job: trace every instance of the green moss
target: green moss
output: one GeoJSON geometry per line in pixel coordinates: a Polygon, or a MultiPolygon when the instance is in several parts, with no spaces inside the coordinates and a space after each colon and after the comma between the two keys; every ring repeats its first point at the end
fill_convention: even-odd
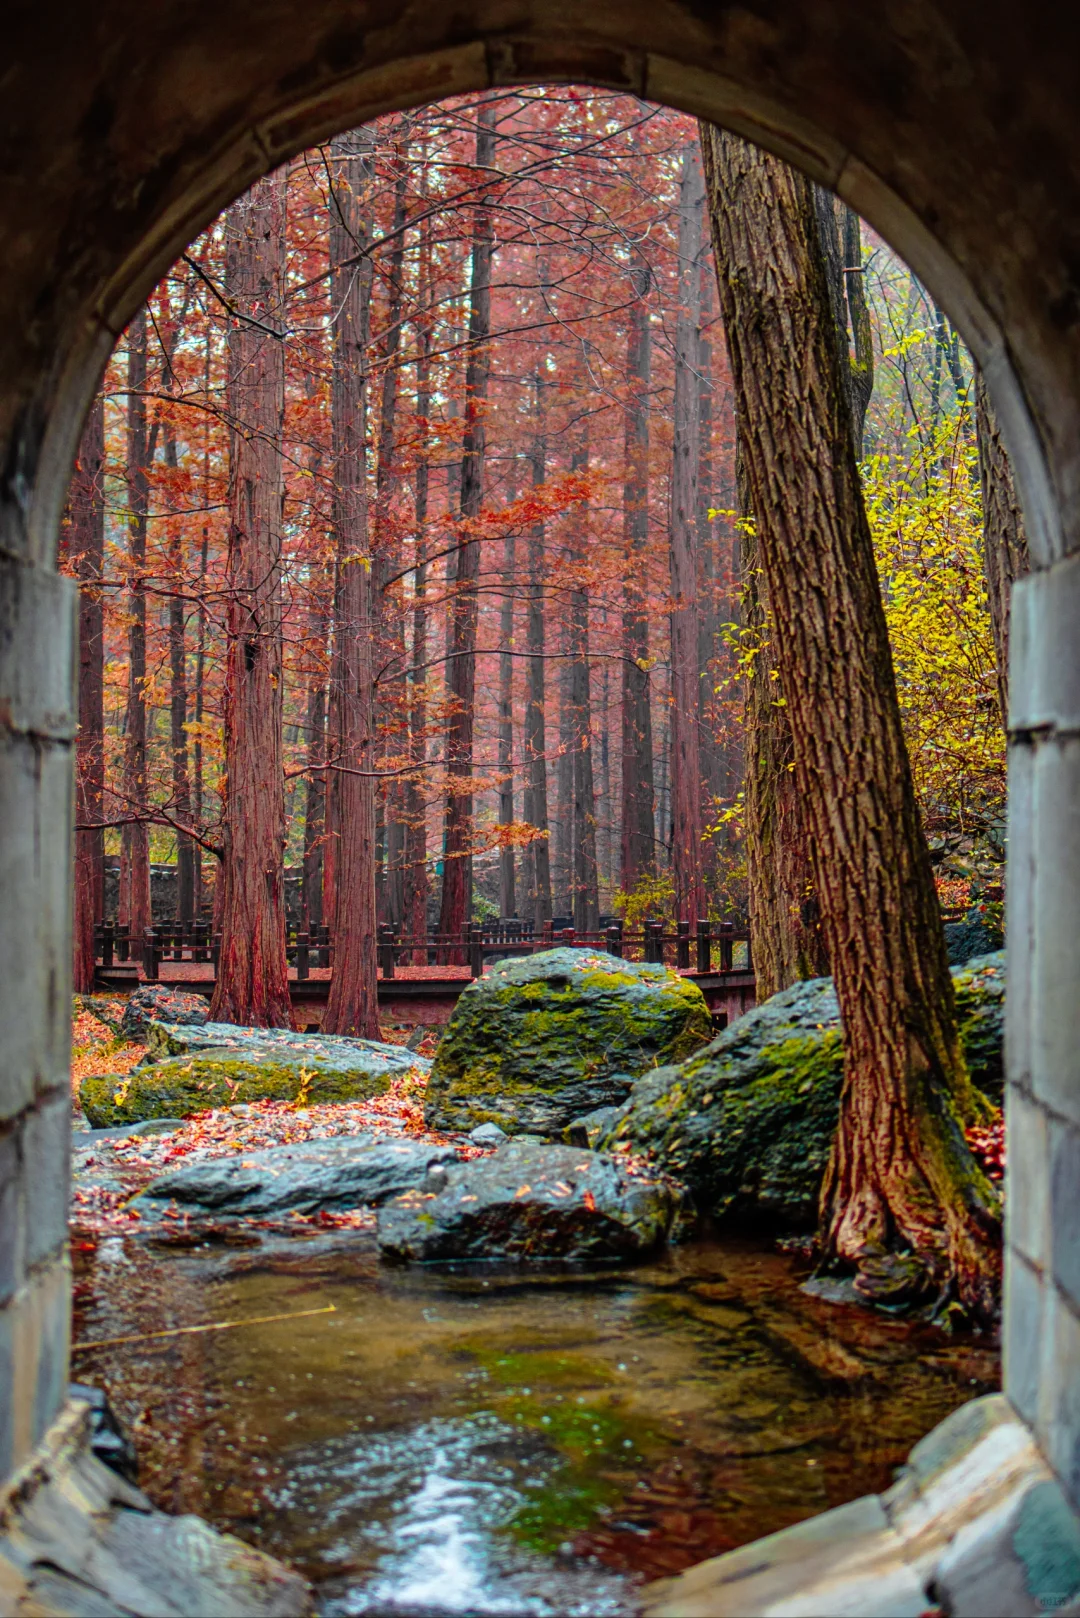
{"type": "Polygon", "coordinates": [[[93,1128],[111,1127],[158,1117],[186,1117],[211,1108],[263,1100],[300,1101],[312,1104],[361,1100],[386,1092],[390,1081],[388,1075],[320,1071],[315,1063],[275,1062],[239,1056],[217,1057],[210,1053],[170,1059],[135,1069],[127,1075],[84,1078],[80,1087],[79,1100],[93,1128]]]}

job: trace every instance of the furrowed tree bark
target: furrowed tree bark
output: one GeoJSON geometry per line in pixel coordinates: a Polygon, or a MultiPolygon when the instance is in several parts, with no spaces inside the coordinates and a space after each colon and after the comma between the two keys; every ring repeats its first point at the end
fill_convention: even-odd
{"type": "MultiPolygon", "coordinates": [[[[412,616],[412,671],[409,682],[409,757],[413,768],[406,783],[405,834],[405,934],[422,942],[427,932],[428,875],[425,782],[423,770],[427,757],[427,670],[428,621],[427,598],[427,534],[429,491],[428,423],[431,411],[431,358],[433,339],[431,322],[427,315],[431,283],[431,225],[426,220],[421,227],[417,303],[424,316],[419,337],[416,379],[416,416],[422,438],[414,475],[415,580],[412,616]]],[[[413,954],[414,965],[427,965],[427,951],[421,946],[413,954]]],[[[426,146],[422,154],[422,172],[426,157],[426,146]]]]}
{"type": "Polygon", "coordinates": [[[696,148],[685,153],[680,188],[678,241],[679,301],[675,327],[675,367],[669,556],[671,593],[670,630],[672,696],[671,727],[672,871],[677,919],[695,921],[707,914],[702,847],[701,765],[699,739],[700,680],[698,594],[698,483],[700,440],[700,389],[697,368],[700,314],[700,259],[703,238],[704,182],[696,148]]]}
{"type": "MultiPolygon", "coordinates": [[[[527,906],[537,934],[552,918],[546,747],[545,579],[545,524],[541,518],[530,528],[527,559],[528,581],[526,632],[526,699],[524,721],[524,820],[540,834],[525,849],[527,906]]],[[[534,380],[534,412],[535,428],[530,455],[532,488],[539,491],[546,481],[546,440],[544,428],[544,380],[538,367],[534,380]]]]}
{"type": "Polygon", "coordinates": [[[998,700],[1003,730],[1008,728],[1008,670],[1011,585],[1030,570],[1030,562],[1026,532],[1008,457],[981,371],[975,372],[976,424],[983,507],[983,553],[996,658],[998,700]]]}
{"type": "MultiPolygon", "coordinates": [[[[302,877],[302,915],[304,931],[323,924],[323,861],[325,830],[326,756],[326,678],[324,669],[315,669],[309,677],[305,718],[309,774],[306,780],[302,877]]],[[[321,649],[325,645],[326,627],[324,613],[317,608],[311,615],[310,631],[312,642],[321,649]]]]}
{"type": "Polygon", "coordinates": [[[623,653],[621,719],[620,876],[622,891],[630,893],[644,877],[655,873],[656,841],[648,620],[643,586],[648,532],[649,391],[651,376],[651,351],[648,300],[651,278],[647,264],[639,257],[631,271],[635,296],[628,313],[626,372],[627,399],[624,409],[624,445],[623,540],[626,557],[622,611],[623,653]]]}
{"type": "MultiPolygon", "coordinates": [[[[129,522],[129,667],[123,783],[125,813],[145,814],[147,806],[146,625],[146,559],[149,461],[146,412],[147,364],[147,316],[143,308],[128,328],[128,382],[127,461],[129,522]]],[[[137,820],[122,827],[119,922],[129,928],[136,954],[151,923],[149,840],[147,822],[137,820]]]]}
{"type": "Polygon", "coordinates": [[[878,577],[853,449],[851,415],[808,181],[778,160],[717,129],[702,126],[719,293],[729,343],[742,439],[794,748],[795,775],[807,813],[814,875],[845,1033],[845,1075],[839,1125],[822,1192],[821,1239],[826,1259],[855,1267],[857,1289],[873,1299],[953,1302],[975,1320],[989,1321],[997,1308],[1000,1201],[967,1150],[962,1128],[982,1111],[966,1070],[958,1040],[940,913],[903,735],[878,577]]]}
{"type": "MultiPolygon", "coordinates": [[[[76,822],[87,825],[102,821],[104,792],[103,615],[101,584],[104,554],[104,397],[97,395],[84,428],[70,496],[66,544],[79,584],[79,723],[76,758],[76,822]]],[[[93,993],[95,962],[95,928],[104,916],[104,832],[100,829],[76,831],[74,883],[73,982],[75,993],[93,993]]]]}
{"type": "Polygon", "coordinates": [[[794,752],[791,726],[777,666],[775,635],[768,610],[768,597],[753,523],[743,457],[738,454],[737,485],[742,528],[741,557],[743,572],[742,617],[744,646],[750,657],[744,708],[746,844],[752,950],[759,1004],[797,981],[828,974],[829,966],[820,924],[800,789],[793,771],[794,752]]]}
{"type": "MultiPolygon", "coordinates": [[[[513,744],[513,675],[515,559],[515,537],[512,531],[507,534],[504,545],[503,594],[500,610],[500,644],[498,722],[499,823],[504,829],[514,822],[513,744]]],[[[505,917],[516,915],[515,855],[513,846],[508,843],[500,848],[500,914],[505,917]]]]}
{"type": "Polygon", "coordinates": [[[371,260],[366,256],[358,267],[344,264],[370,238],[371,132],[365,128],[338,138],[332,145],[333,190],[330,231],[331,303],[338,316],[334,326],[331,399],[334,475],[333,502],[336,578],[330,738],[335,814],[334,968],[323,1026],[326,1032],[380,1038],[377,999],[374,766],[376,743],[373,678],[373,651],[377,613],[370,546],[365,433],[366,399],[365,378],[370,336],[371,260]]]}
{"type": "Polygon", "coordinates": [[[483,502],[487,394],[490,370],[491,283],[494,237],[492,214],[483,182],[494,179],[496,102],[490,98],[478,106],[474,164],[480,189],[473,217],[469,337],[465,385],[465,422],[461,468],[461,527],[454,553],[453,591],[448,672],[449,715],[446,746],[447,788],[440,932],[460,935],[472,909],[473,746],[475,714],[475,661],[480,553],[477,525],[483,502]]]}
{"type": "MultiPolygon", "coordinates": [[[[175,589],[169,601],[170,743],[172,774],[172,797],[177,819],[183,824],[191,824],[191,793],[188,759],[187,715],[188,705],[186,630],[186,601],[180,589],[175,589]]],[[[196,904],[194,842],[188,834],[177,832],[177,885],[176,920],[181,927],[189,926],[194,920],[196,904]]],[[[175,519],[170,525],[168,544],[169,570],[177,585],[184,577],[183,528],[175,519]]],[[[164,459],[170,474],[176,475],[178,467],[176,436],[171,424],[166,424],[164,435],[164,459]]]]}
{"type": "Polygon", "coordinates": [[[224,704],[225,730],[225,799],[221,949],[211,1015],[214,1020],[256,1026],[292,1026],[286,964],[283,868],[285,838],[281,568],[282,440],[284,409],[284,343],[261,327],[281,328],[284,285],[285,245],[285,175],[279,172],[264,179],[229,209],[226,219],[226,286],[232,306],[261,326],[234,317],[228,329],[226,403],[230,427],[227,640],[224,704]]]}
{"type": "MultiPolygon", "coordinates": [[[[569,558],[573,580],[570,603],[569,642],[570,657],[568,677],[572,812],[571,884],[574,925],[577,932],[596,932],[599,927],[598,871],[596,845],[596,814],[592,738],[592,712],[589,649],[589,598],[586,576],[587,507],[579,506],[571,518],[571,544],[569,558]]],[[[581,474],[588,470],[588,447],[583,435],[571,458],[571,471],[581,474]]]]}

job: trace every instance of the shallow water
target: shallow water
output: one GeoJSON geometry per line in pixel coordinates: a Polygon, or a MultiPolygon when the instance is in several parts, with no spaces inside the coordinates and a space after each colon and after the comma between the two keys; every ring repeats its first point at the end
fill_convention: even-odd
{"type": "Polygon", "coordinates": [[[800,1293],[805,1264],[765,1247],[737,1241],[691,1243],[631,1272],[393,1270],[379,1264],[369,1233],[297,1238],[240,1237],[252,1246],[163,1247],[131,1236],[77,1242],[77,1342],[276,1314],[292,1317],[191,1336],[145,1340],[76,1354],[75,1375],[107,1387],[119,1414],[134,1428],[146,1490],[168,1509],[194,1511],[297,1565],[317,1586],[323,1612],[618,1614],[636,1611],[639,1584],[888,1484],[912,1443],[960,1402],[997,1387],[997,1354],[987,1345],[914,1328],[800,1293]]]}

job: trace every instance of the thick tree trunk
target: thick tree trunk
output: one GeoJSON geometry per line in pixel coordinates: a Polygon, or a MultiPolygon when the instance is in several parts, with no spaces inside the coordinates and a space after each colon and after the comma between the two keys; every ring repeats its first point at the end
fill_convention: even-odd
{"type": "Polygon", "coordinates": [[[741,460],[737,480],[742,520],[743,610],[744,647],[752,651],[744,709],[746,842],[751,932],[758,1003],[797,981],[827,974],[829,967],[819,920],[800,788],[793,772],[793,742],[787,706],[782,695],[767,596],[749,505],[749,493],[741,460]]]}
{"type": "MultiPolygon", "coordinates": [[[[146,622],[146,560],[149,460],[145,393],[147,386],[147,320],[145,308],[134,318],[128,331],[128,385],[127,460],[129,520],[129,659],[123,787],[125,814],[140,816],[147,812],[146,622]]],[[[151,922],[149,839],[146,820],[135,820],[123,827],[121,848],[120,923],[128,926],[137,951],[151,922]]]]}
{"type": "MultiPolygon", "coordinates": [[[[448,782],[445,817],[444,866],[440,927],[442,934],[460,934],[472,910],[473,747],[475,712],[475,665],[480,549],[477,521],[482,510],[486,437],[486,408],[490,370],[491,282],[494,236],[491,210],[481,189],[473,219],[469,338],[465,386],[465,424],[461,470],[461,527],[455,551],[448,675],[449,717],[446,746],[448,782]]],[[[496,103],[487,99],[477,109],[475,164],[478,180],[491,176],[496,152],[496,103]]]]}
{"type": "Polygon", "coordinates": [[[211,1014],[214,1020],[257,1026],[291,1026],[291,1010],[286,966],[283,867],[285,837],[281,569],[282,434],[284,409],[284,344],[263,328],[278,329],[282,316],[285,251],[285,176],[280,172],[263,180],[230,209],[226,217],[226,284],[234,309],[261,325],[234,318],[228,333],[226,400],[230,435],[227,649],[225,684],[225,802],[221,952],[211,1014]]]}
{"type": "MultiPolygon", "coordinates": [[[[325,821],[326,763],[326,681],[323,671],[313,671],[308,688],[305,719],[309,773],[306,780],[302,880],[302,917],[304,929],[308,931],[323,924],[323,864],[325,821]]],[[[311,633],[314,644],[321,646],[325,639],[325,624],[321,611],[312,613],[311,633]]]]}
{"type": "Polygon", "coordinates": [[[983,507],[983,536],[984,562],[996,658],[998,699],[1003,729],[1008,728],[1008,671],[1010,603],[1012,584],[1030,570],[1027,536],[1007,452],[1004,445],[982,373],[976,372],[976,420],[983,507]]]}
{"type": "Polygon", "coordinates": [[[94,401],[84,429],[70,495],[67,546],[79,584],[79,722],[76,762],[76,821],[97,828],[77,831],[75,841],[73,959],[75,993],[93,993],[95,960],[95,927],[104,915],[104,833],[102,829],[104,786],[103,654],[103,612],[101,585],[104,550],[104,400],[99,394],[94,401]]]}
{"type": "Polygon", "coordinates": [[[645,601],[645,557],[648,535],[649,388],[652,371],[648,301],[650,274],[648,266],[638,260],[632,273],[635,296],[628,315],[626,373],[627,398],[624,410],[624,454],[623,535],[625,558],[622,622],[623,653],[621,719],[620,880],[623,892],[631,892],[643,877],[655,873],[656,842],[648,616],[645,601]]]}
{"type": "MultiPolygon", "coordinates": [[[[589,656],[589,603],[586,550],[588,527],[587,507],[579,506],[572,516],[572,536],[569,557],[573,586],[570,599],[568,684],[572,809],[571,834],[571,866],[572,912],[576,932],[596,932],[599,927],[598,873],[596,847],[596,815],[592,737],[591,674],[589,656]]],[[[584,475],[588,467],[588,448],[584,438],[571,456],[571,471],[584,475]]]]}
{"type": "MultiPolygon", "coordinates": [[[[191,824],[191,793],[188,759],[187,715],[188,697],[186,631],[186,601],[180,587],[184,576],[183,528],[174,519],[168,541],[169,569],[174,588],[169,601],[170,727],[170,747],[172,771],[172,797],[176,817],[181,824],[191,824]]],[[[191,925],[196,914],[194,840],[183,832],[177,832],[177,886],[176,921],[182,927],[191,925]]],[[[170,473],[176,474],[178,466],[176,437],[171,425],[167,425],[164,436],[164,459],[170,473]]]]}
{"type": "MultiPolygon", "coordinates": [[[[427,932],[428,877],[427,868],[426,780],[423,768],[427,758],[427,662],[428,630],[427,589],[427,532],[429,492],[428,422],[431,410],[431,377],[432,327],[428,309],[431,293],[431,224],[425,221],[421,228],[418,304],[421,314],[416,384],[416,416],[422,440],[414,475],[414,522],[416,550],[412,618],[412,671],[409,683],[409,753],[412,770],[407,779],[405,823],[405,934],[422,942],[427,932]]],[[[426,950],[420,946],[414,955],[414,965],[427,964],[426,950]]],[[[421,158],[426,161],[426,147],[421,158]]]]}
{"type": "Polygon", "coordinates": [[[895,1301],[952,1297],[976,1319],[991,1319],[996,1307],[1000,1210],[996,1194],[967,1151],[962,1127],[981,1113],[957,1039],[951,982],[929,856],[915,803],[874,556],[852,444],[851,413],[816,228],[811,184],[783,163],[716,129],[702,126],[719,287],[736,388],[739,420],[794,747],[795,775],[807,813],[814,875],[845,1031],[845,1077],[839,1126],[822,1193],[822,1239],[826,1257],[855,1266],[860,1291],[895,1301]]]}
{"type": "MultiPolygon", "coordinates": [[[[514,821],[513,737],[513,671],[515,560],[515,537],[511,530],[505,540],[503,579],[503,595],[500,612],[500,642],[501,650],[499,670],[498,726],[499,823],[508,828],[514,821]]],[[[500,848],[500,914],[506,917],[516,914],[515,854],[512,844],[508,843],[500,848]]]]}
{"type": "Polygon", "coordinates": [[[331,300],[338,317],[334,329],[331,404],[334,471],[333,517],[336,552],[336,593],[329,749],[334,767],[334,969],[323,1026],[327,1032],[378,1038],[375,863],[375,727],[372,659],[376,620],[368,521],[367,466],[365,442],[365,378],[370,332],[371,264],[366,257],[359,269],[343,264],[369,236],[372,136],[366,129],[339,138],[332,146],[334,201],[330,228],[331,300]]]}
{"type": "Polygon", "coordinates": [[[704,202],[702,168],[695,148],[685,153],[680,190],[678,243],[679,303],[675,326],[675,368],[669,557],[671,591],[670,626],[672,697],[671,725],[672,869],[677,919],[693,922],[707,914],[702,850],[701,771],[699,740],[700,687],[698,593],[698,482],[700,439],[700,391],[697,371],[704,202]]]}
{"type": "MultiPolygon", "coordinates": [[[[526,700],[524,720],[524,820],[540,834],[525,850],[527,906],[537,934],[552,917],[546,746],[545,571],[545,523],[539,519],[530,529],[528,548],[528,591],[526,633],[526,700]]],[[[535,430],[531,450],[531,475],[534,491],[542,488],[546,480],[546,446],[542,374],[537,370],[534,383],[535,430]]]]}

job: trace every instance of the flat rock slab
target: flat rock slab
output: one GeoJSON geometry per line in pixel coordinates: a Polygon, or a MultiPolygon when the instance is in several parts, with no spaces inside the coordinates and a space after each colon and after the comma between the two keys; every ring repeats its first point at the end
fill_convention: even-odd
{"type": "Polygon", "coordinates": [[[414,1191],[385,1204],[379,1213],[378,1240],[381,1256],[398,1262],[463,1260],[564,1261],[631,1260],[652,1252],[668,1238],[681,1206],[681,1191],[669,1181],[632,1174],[620,1159],[564,1146],[512,1141],[489,1157],[453,1166],[433,1176],[438,1191],[414,1191]]]}
{"type": "Polygon", "coordinates": [[[429,1079],[425,1116],[431,1128],[467,1131],[490,1121],[511,1135],[534,1133],[557,1139],[572,1120],[597,1108],[623,1102],[635,1077],[662,1063],[678,1061],[709,1041],[712,1031],[708,1007],[698,986],[661,965],[632,963],[596,950],[562,947],[524,958],[499,962],[462,992],[438,1047],[429,1079]]]}
{"type": "Polygon", "coordinates": [[[194,1213],[205,1212],[217,1215],[258,1216],[289,1210],[308,1213],[376,1204],[424,1184],[432,1167],[457,1162],[454,1148],[409,1140],[362,1136],[317,1140],[260,1150],[244,1156],[194,1163],[167,1173],[151,1183],[132,1203],[143,1213],[156,1217],[170,1205],[194,1213]]]}
{"type": "Polygon", "coordinates": [[[79,1101],[92,1128],[114,1127],[156,1117],[187,1117],[209,1109],[268,1100],[310,1104],[362,1101],[386,1091],[395,1078],[411,1072],[423,1076],[430,1061],[397,1045],[344,1037],[301,1034],[287,1030],[253,1029],[218,1023],[190,1026],[150,1021],[147,1028],[148,1057],[127,1075],[86,1078],[80,1086],[79,1101]]]}

